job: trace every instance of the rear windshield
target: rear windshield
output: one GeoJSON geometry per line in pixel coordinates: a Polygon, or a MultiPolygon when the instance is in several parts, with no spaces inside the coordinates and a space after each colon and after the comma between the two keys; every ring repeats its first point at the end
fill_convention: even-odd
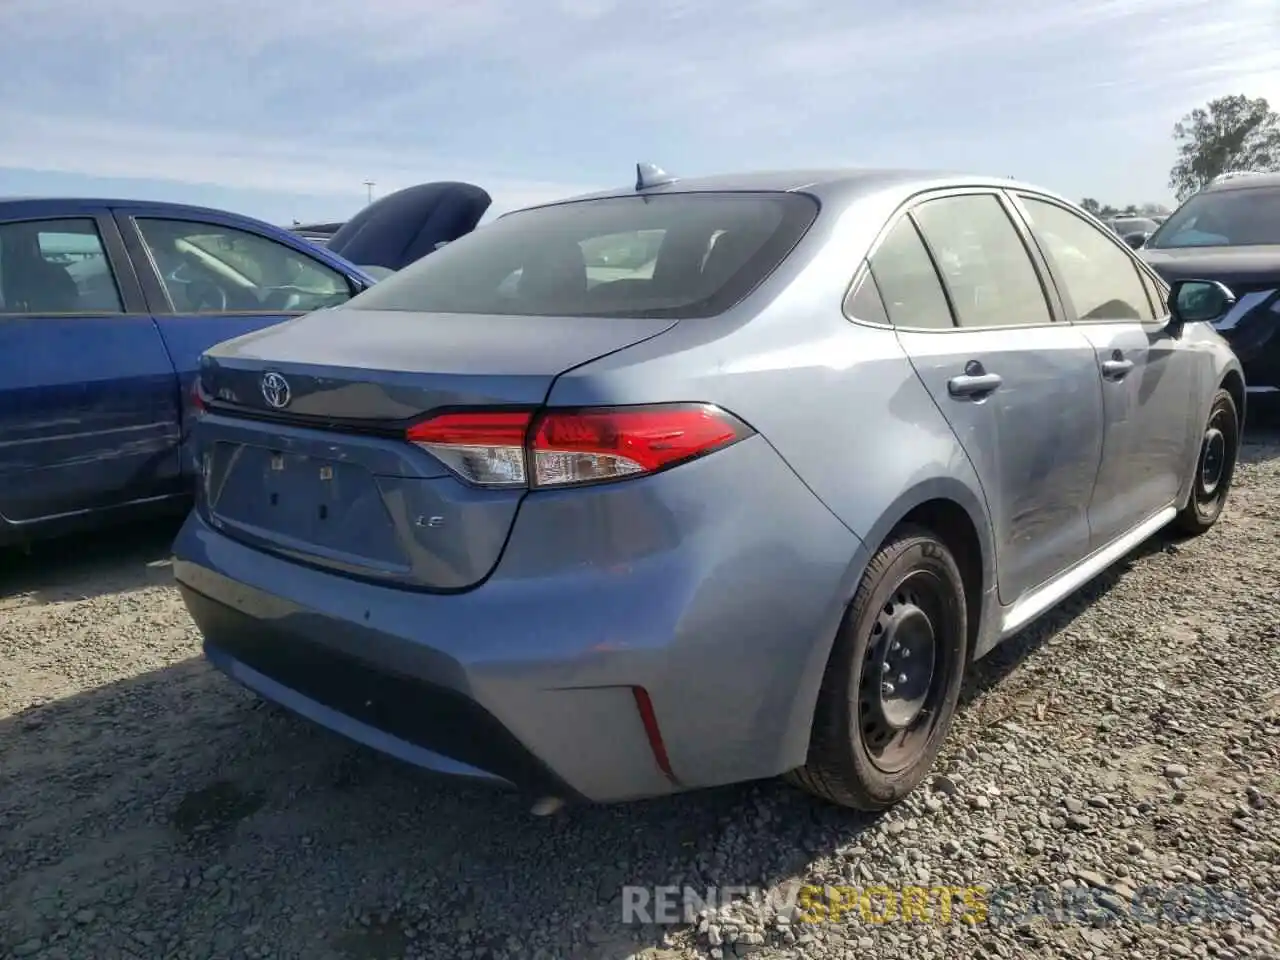
{"type": "Polygon", "coordinates": [[[780,264],[815,219],[819,205],[809,196],[786,193],[689,193],[577,201],[509,214],[418,261],[348,302],[350,309],[498,315],[690,318],[717,315],[737,303],[780,264]]]}

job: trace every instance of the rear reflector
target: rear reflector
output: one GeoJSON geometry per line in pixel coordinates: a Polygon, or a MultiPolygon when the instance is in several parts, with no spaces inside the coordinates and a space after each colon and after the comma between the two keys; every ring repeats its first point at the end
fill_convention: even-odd
{"type": "Polygon", "coordinates": [[[461,478],[473,484],[491,487],[566,487],[650,474],[721,449],[751,435],[754,431],[730,414],[710,404],[674,404],[654,406],[569,410],[554,409],[538,412],[499,410],[442,413],[409,427],[406,439],[430,451],[461,478]]]}
{"type": "Polygon", "coordinates": [[[661,772],[672,782],[678,782],[674,774],[668,754],[657,719],[654,707],[648,691],[642,687],[632,687],[633,695],[652,753],[661,772]]]}

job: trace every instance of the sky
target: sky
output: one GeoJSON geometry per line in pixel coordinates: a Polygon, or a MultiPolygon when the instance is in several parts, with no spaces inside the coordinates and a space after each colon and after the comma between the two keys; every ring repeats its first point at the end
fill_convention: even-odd
{"type": "Polygon", "coordinates": [[[1185,112],[1223,94],[1263,96],[1280,109],[1280,4],[1275,0],[952,0],[371,0],[203,0],[198,4],[143,0],[0,0],[0,195],[58,194],[167,199],[216,206],[278,222],[346,218],[366,203],[368,179],[376,196],[416,183],[441,179],[477,182],[495,198],[491,213],[630,182],[639,160],[688,176],[745,170],[854,166],[946,168],[1017,177],[1069,195],[1118,204],[1171,201],[1172,126],[1185,112]]]}

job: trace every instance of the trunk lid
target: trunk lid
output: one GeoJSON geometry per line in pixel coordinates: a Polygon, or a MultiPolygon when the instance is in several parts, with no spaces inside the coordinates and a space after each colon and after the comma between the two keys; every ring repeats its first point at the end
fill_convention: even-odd
{"type": "Polygon", "coordinates": [[[405,313],[339,308],[317,312],[219,344],[202,357],[201,380],[206,394],[214,401],[292,421],[395,423],[440,407],[513,404],[540,406],[553,380],[562,372],[660,334],[675,325],[676,320],[566,317],[518,317],[405,313]],[[284,379],[288,394],[272,403],[263,381],[272,372],[284,379]]]}
{"type": "Polygon", "coordinates": [[[474,230],[492,203],[489,193],[477,185],[460,182],[432,182],[409,187],[383,197],[369,204],[333,232],[327,243],[328,248],[354,263],[398,271],[474,230]]]}
{"type": "Polygon", "coordinates": [[[201,464],[199,508],[217,529],[254,546],[356,576],[423,589],[460,590],[481,582],[497,562],[525,490],[476,488],[464,483],[428,452],[404,440],[405,426],[433,409],[509,405],[540,407],[559,373],[664,333],[678,322],[670,319],[617,319],[417,314],[340,308],[322,311],[220,344],[203,356],[200,380],[210,406],[195,428],[201,464]]]}

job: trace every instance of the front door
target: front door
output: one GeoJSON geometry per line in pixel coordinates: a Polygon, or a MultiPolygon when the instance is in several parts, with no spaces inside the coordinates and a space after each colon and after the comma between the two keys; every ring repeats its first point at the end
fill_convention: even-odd
{"type": "Polygon", "coordinates": [[[979,476],[995,529],[999,597],[1006,606],[1086,556],[1091,542],[1086,510],[1102,444],[1102,413],[1093,348],[1081,333],[1059,320],[1023,234],[1003,199],[996,192],[967,192],[924,199],[897,223],[869,262],[904,350],[955,433],[979,476]]]}
{"type": "Polygon", "coordinates": [[[1201,430],[1195,421],[1196,399],[1208,385],[1198,383],[1195,355],[1166,331],[1167,307],[1154,303],[1136,260],[1124,245],[1077,214],[1048,199],[1023,194],[1018,200],[1055,274],[1068,314],[1093,347],[1105,413],[1104,449],[1090,505],[1090,521],[1095,549],[1104,546],[1174,503],[1192,465],[1201,430]]]}

